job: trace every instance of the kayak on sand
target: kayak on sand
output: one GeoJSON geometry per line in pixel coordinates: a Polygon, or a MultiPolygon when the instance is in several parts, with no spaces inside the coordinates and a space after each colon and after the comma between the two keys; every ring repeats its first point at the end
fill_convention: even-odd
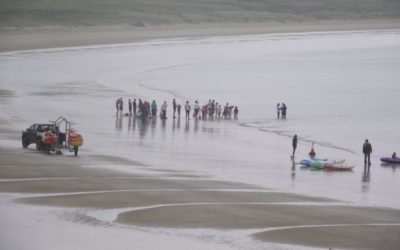
{"type": "Polygon", "coordinates": [[[349,166],[346,164],[340,163],[338,164],[325,164],[324,167],[325,170],[336,171],[349,171],[353,169],[355,167],[353,166],[349,166]]]}
{"type": "Polygon", "coordinates": [[[300,161],[300,163],[301,165],[310,166],[313,164],[320,163],[342,163],[346,160],[344,159],[338,159],[334,160],[324,159],[315,158],[311,159],[304,159],[300,161]]]}

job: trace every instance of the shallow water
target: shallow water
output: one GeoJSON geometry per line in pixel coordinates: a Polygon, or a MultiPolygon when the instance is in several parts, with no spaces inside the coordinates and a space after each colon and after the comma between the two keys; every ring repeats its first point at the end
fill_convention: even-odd
{"type": "MultiPolygon", "coordinates": [[[[144,163],[144,167],[124,166],[123,171],[182,170],[218,179],[244,182],[283,191],[334,198],[359,204],[385,206],[400,208],[400,186],[399,167],[380,165],[379,158],[398,150],[400,116],[399,107],[400,30],[381,31],[329,32],[160,40],[130,44],[68,48],[4,53],[0,54],[0,88],[12,91],[12,97],[3,99],[1,112],[2,128],[21,130],[33,123],[53,120],[62,115],[77,122],[77,127],[85,136],[85,144],[80,154],[105,154],[125,157],[144,163]],[[172,119],[171,108],[174,96],[179,103],[197,100],[204,105],[209,99],[240,106],[239,120],[189,121],[172,119]],[[159,105],[166,99],[169,105],[167,121],[155,120],[146,121],[115,116],[115,99],[124,97],[126,113],[128,98],[155,99],[159,105]],[[312,142],[316,142],[317,156],[337,159],[344,158],[355,167],[352,172],[321,172],[301,168],[290,161],[291,137],[296,133],[300,138],[296,161],[306,158],[312,142]],[[373,145],[373,164],[369,172],[364,170],[361,147],[367,137],[373,145]],[[277,102],[285,102],[288,107],[287,120],[276,119],[275,106],[277,102]]],[[[15,148],[21,143],[15,139],[15,148]]]]}

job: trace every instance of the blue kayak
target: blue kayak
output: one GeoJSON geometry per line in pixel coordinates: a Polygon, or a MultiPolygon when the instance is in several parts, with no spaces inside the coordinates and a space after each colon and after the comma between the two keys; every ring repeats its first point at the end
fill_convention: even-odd
{"type": "Polygon", "coordinates": [[[299,162],[301,165],[310,166],[311,166],[312,163],[323,160],[324,159],[304,159],[299,162]]]}
{"type": "Polygon", "coordinates": [[[342,163],[346,160],[344,159],[339,159],[333,160],[325,159],[315,158],[311,158],[309,159],[304,159],[299,162],[301,165],[308,166],[312,166],[312,164],[319,163],[342,163]]]}
{"type": "Polygon", "coordinates": [[[400,164],[400,158],[384,157],[383,156],[380,160],[385,163],[389,163],[400,164]]]}

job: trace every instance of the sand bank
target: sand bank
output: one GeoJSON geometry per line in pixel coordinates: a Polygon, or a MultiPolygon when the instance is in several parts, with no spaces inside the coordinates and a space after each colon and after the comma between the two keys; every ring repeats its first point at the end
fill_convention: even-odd
{"type": "Polygon", "coordinates": [[[326,31],[359,30],[382,29],[395,29],[400,28],[400,23],[398,19],[392,20],[387,20],[335,21],[303,22],[291,23],[279,23],[275,22],[267,23],[247,23],[205,24],[193,24],[157,25],[144,27],[128,26],[121,25],[111,26],[71,27],[60,27],[56,26],[32,28],[3,28],[0,32],[0,52],[22,50],[80,46],[122,43],[129,43],[155,39],[216,36],[257,34],[278,33],[303,32],[326,31]]]}
{"type": "MultiPolygon", "coordinates": [[[[341,247],[378,249],[383,246],[387,249],[394,249],[400,242],[396,235],[400,227],[400,211],[393,209],[366,207],[356,207],[327,199],[276,192],[245,184],[216,181],[199,178],[171,178],[171,173],[154,169],[155,175],[151,176],[128,174],[102,169],[100,165],[105,163],[119,165],[128,163],[129,161],[112,157],[88,156],[76,158],[72,156],[48,156],[32,149],[9,150],[2,148],[1,152],[0,173],[0,191],[10,193],[25,193],[28,197],[17,199],[17,202],[49,206],[91,209],[124,209],[115,214],[115,223],[138,226],[162,228],[182,228],[225,229],[258,229],[254,237],[260,240],[288,244],[327,247],[341,247]],[[296,227],[305,225],[313,225],[306,229],[296,227]],[[81,167],[89,164],[98,168],[81,167]],[[338,241],[335,236],[345,235],[338,241]],[[371,244],[372,239],[378,239],[376,243],[371,244]],[[327,225],[338,225],[335,227],[323,227],[327,225]],[[371,227],[370,224],[382,224],[371,227]],[[343,228],[342,224],[351,225],[343,228]],[[282,227],[290,227],[276,230],[282,227]]],[[[102,223],[98,220],[86,215],[84,221],[102,223]]]]}

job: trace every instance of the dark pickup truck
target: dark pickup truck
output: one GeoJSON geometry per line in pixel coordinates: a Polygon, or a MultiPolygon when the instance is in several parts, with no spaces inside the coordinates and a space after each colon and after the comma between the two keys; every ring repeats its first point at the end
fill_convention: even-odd
{"type": "Polygon", "coordinates": [[[65,141],[65,137],[66,139],[65,133],[61,133],[58,127],[54,124],[34,124],[29,127],[29,128],[22,132],[22,146],[25,148],[29,146],[30,144],[34,143],[36,144],[36,148],[39,150],[43,149],[42,137],[41,137],[43,132],[50,131],[54,133],[58,136],[58,142],[61,146],[65,141]]]}

